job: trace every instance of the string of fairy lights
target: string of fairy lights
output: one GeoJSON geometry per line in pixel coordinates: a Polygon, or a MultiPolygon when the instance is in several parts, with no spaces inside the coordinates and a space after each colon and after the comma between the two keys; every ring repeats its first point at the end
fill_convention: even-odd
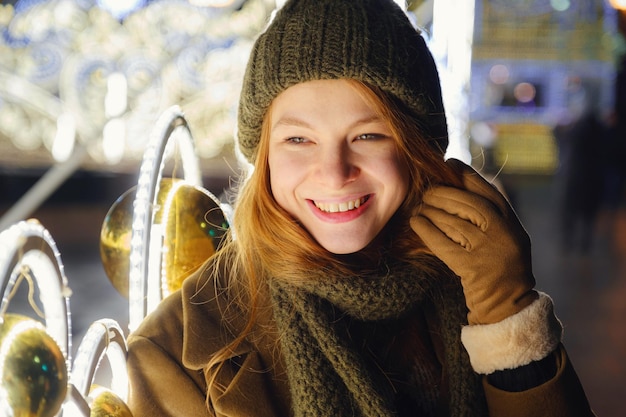
{"type": "Polygon", "coordinates": [[[21,0],[14,4],[0,4],[0,155],[3,166],[17,165],[15,155],[29,152],[29,157],[20,161],[19,166],[47,166],[67,160],[80,146],[87,149],[83,165],[113,170],[136,169],[148,141],[145,134],[160,113],[173,104],[181,105],[195,129],[199,155],[203,158],[215,157],[232,143],[235,110],[240,82],[252,39],[260,32],[275,4],[274,0],[222,1],[203,1],[161,0],[157,1],[21,0]]]}

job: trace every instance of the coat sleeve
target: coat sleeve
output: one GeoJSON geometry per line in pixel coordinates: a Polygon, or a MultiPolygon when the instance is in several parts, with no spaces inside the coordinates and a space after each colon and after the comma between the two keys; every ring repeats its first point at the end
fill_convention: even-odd
{"type": "Polygon", "coordinates": [[[539,417],[543,416],[550,417],[590,417],[594,416],[580,382],[562,345],[560,345],[555,355],[557,362],[557,372],[554,378],[539,386],[522,392],[509,392],[500,390],[489,384],[485,375],[483,378],[483,384],[488,405],[490,417],[539,417]]]}
{"type": "Polygon", "coordinates": [[[539,298],[523,310],[495,324],[466,326],[462,330],[461,338],[475,372],[484,375],[483,384],[491,417],[549,417],[587,417],[593,415],[581,384],[561,342],[562,325],[555,315],[551,298],[547,294],[539,293],[539,298]],[[497,371],[519,368],[532,362],[541,360],[550,356],[556,361],[556,375],[544,383],[528,390],[511,392],[500,389],[489,383],[487,375],[497,371]]]}
{"type": "Polygon", "coordinates": [[[150,416],[157,417],[211,416],[206,404],[206,384],[202,370],[186,369],[182,363],[183,339],[182,310],[180,293],[175,293],[160,303],[158,308],[142,322],[138,329],[128,337],[128,354],[127,365],[130,386],[129,405],[134,417],[150,416]]]}

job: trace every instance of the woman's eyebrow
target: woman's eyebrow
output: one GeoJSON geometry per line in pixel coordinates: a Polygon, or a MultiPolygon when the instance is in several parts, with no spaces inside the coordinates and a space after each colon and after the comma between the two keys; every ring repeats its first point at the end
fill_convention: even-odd
{"type": "Polygon", "coordinates": [[[291,116],[284,116],[277,120],[272,127],[272,130],[279,126],[296,126],[308,128],[312,128],[311,124],[297,117],[291,116]]]}
{"type": "MultiPolygon", "coordinates": [[[[309,128],[314,127],[309,123],[297,117],[293,116],[284,116],[277,120],[272,127],[272,130],[279,126],[295,126],[309,128]]],[[[349,125],[352,127],[372,123],[384,122],[381,116],[374,114],[371,115],[367,115],[361,118],[354,121],[349,125]]]]}

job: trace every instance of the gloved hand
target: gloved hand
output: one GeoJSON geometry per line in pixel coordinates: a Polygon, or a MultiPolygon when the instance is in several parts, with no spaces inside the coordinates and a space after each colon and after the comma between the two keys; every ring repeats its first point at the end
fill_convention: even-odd
{"type": "Polygon", "coordinates": [[[468,318],[469,324],[490,324],[498,322],[518,312],[533,302],[539,296],[534,289],[535,281],[532,271],[530,239],[513,210],[504,197],[496,188],[470,167],[457,160],[450,159],[446,162],[461,176],[464,189],[445,186],[434,186],[425,192],[421,209],[410,221],[411,227],[435,256],[442,260],[461,280],[469,313],[468,318]]]}

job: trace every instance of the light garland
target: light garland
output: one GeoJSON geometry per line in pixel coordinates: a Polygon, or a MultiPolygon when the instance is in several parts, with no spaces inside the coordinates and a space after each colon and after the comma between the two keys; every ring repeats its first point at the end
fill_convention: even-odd
{"type": "Polygon", "coordinates": [[[0,316],[4,315],[10,302],[10,298],[18,277],[23,272],[22,268],[28,268],[36,280],[44,310],[47,330],[61,348],[66,358],[69,366],[71,362],[71,314],[69,304],[70,289],[67,282],[59,252],[49,232],[38,221],[22,221],[1,232],[0,237],[0,290],[2,294],[2,301],[0,305],[0,316]]]}
{"type": "Polygon", "coordinates": [[[235,110],[246,61],[253,40],[264,26],[276,0],[237,0],[227,7],[193,5],[189,1],[159,0],[144,3],[120,19],[101,2],[77,2],[69,0],[52,0],[44,2],[29,2],[21,0],[15,6],[0,4],[0,98],[0,162],[10,167],[15,164],[14,154],[21,149],[30,151],[29,158],[20,158],[20,166],[42,166],[67,159],[66,144],[55,144],[57,138],[67,140],[66,135],[56,135],[58,116],[71,115],[76,122],[74,129],[76,144],[88,147],[89,153],[82,166],[93,169],[109,169],[114,166],[121,170],[136,170],[147,142],[146,133],[154,123],[154,117],[176,103],[188,112],[188,118],[197,128],[196,137],[199,156],[205,160],[229,151],[235,129],[235,110]],[[102,145],[104,126],[113,118],[124,124],[127,141],[119,146],[120,152],[112,157],[102,145]]]}
{"type": "Polygon", "coordinates": [[[173,106],[161,115],[152,132],[149,145],[145,152],[140,170],[135,199],[133,205],[133,214],[129,274],[129,329],[134,330],[147,314],[153,310],[162,299],[161,280],[161,249],[163,245],[163,231],[161,225],[154,224],[155,208],[166,157],[172,146],[178,143],[184,172],[184,180],[191,185],[201,186],[201,178],[198,160],[195,153],[193,139],[181,110],[178,106],[173,106]]]}
{"type": "Polygon", "coordinates": [[[128,378],[126,364],[126,358],[127,348],[123,331],[115,320],[108,319],[101,319],[92,323],[80,344],[74,362],[70,381],[83,396],[88,396],[98,369],[102,359],[107,356],[112,374],[111,388],[122,400],[126,401],[128,397],[128,378]]]}

